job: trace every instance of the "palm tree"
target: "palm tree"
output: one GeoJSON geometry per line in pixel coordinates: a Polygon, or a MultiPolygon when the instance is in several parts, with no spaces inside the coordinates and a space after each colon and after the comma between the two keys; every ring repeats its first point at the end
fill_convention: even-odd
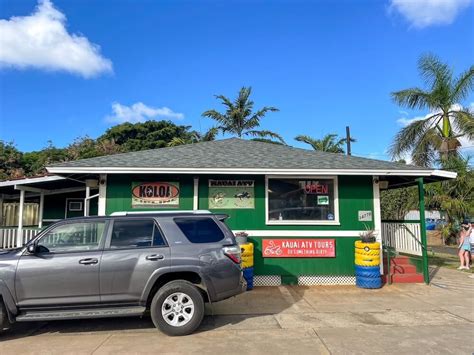
{"type": "Polygon", "coordinates": [[[222,95],[216,95],[215,97],[220,100],[226,109],[223,114],[215,110],[209,110],[204,112],[202,116],[210,118],[218,122],[218,130],[224,133],[230,133],[235,135],[240,138],[247,136],[251,136],[261,138],[269,137],[284,142],[283,138],[278,134],[268,130],[256,130],[260,125],[260,120],[265,116],[267,112],[275,112],[280,110],[274,107],[265,107],[255,112],[253,110],[254,102],[249,99],[251,92],[251,87],[242,87],[237,98],[233,101],[222,95]]]}
{"type": "Polygon", "coordinates": [[[203,134],[199,133],[200,132],[194,131],[190,132],[189,136],[185,138],[181,137],[173,137],[167,145],[169,147],[177,146],[187,144],[210,141],[214,141],[219,131],[217,127],[213,127],[203,134]]]}
{"type": "Polygon", "coordinates": [[[458,138],[464,136],[470,139],[474,139],[474,119],[473,112],[463,108],[459,105],[469,94],[474,87],[474,65],[454,79],[452,69],[446,64],[441,62],[436,56],[429,54],[420,58],[418,65],[420,73],[428,88],[424,90],[416,87],[391,93],[393,99],[398,105],[412,109],[429,109],[431,113],[426,118],[412,122],[398,132],[389,151],[394,159],[398,158],[405,153],[411,153],[412,159],[417,165],[428,166],[435,162],[438,156],[443,162],[450,156],[457,156],[460,144],[458,138]]]}
{"type": "MultiPolygon", "coordinates": [[[[338,139],[338,134],[327,134],[321,139],[316,139],[306,135],[300,135],[294,138],[296,140],[311,145],[314,150],[326,152],[337,153],[344,153],[344,146],[348,140],[345,138],[338,139]]],[[[355,139],[351,138],[351,142],[355,142],[355,139]]]]}

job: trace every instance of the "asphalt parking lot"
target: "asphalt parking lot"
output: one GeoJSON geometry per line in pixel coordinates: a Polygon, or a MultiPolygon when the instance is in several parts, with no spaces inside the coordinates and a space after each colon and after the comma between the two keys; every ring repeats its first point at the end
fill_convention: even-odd
{"type": "Polygon", "coordinates": [[[179,354],[196,353],[205,354],[234,353],[355,354],[390,353],[473,354],[474,347],[474,279],[468,278],[468,274],[452,270],[438,269],[430,287],[420,284],[386,286],[379,290],[362,290],[352,286],[312,287],[262,287],[235,298],[208,307],[203,324],[195,334],[176,338],[165,336],[155,329],[149,318],[129,318],[17,324],[9,333],[0,336],[0,354],[25,354],[32,353],[51,354],[172,353],[179,354]]]}

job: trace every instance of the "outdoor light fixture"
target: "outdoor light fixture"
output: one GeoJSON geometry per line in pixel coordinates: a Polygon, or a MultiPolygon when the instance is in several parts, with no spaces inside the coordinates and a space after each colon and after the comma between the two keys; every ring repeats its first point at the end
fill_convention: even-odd
{"type": "Polygon", "coordinates": [[[96,179],[86,179],[85,182],[86,186],[90,188],[97,188],[98,186],[98,180],[96,179]]]}

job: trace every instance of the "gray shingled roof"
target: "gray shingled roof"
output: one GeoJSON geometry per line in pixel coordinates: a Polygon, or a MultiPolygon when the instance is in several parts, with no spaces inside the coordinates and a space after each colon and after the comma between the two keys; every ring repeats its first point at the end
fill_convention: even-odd
{"type": "Polygon", "coordinates": [[[415,166],[339,154],[309,150],[262,142],[232,138],[221,140],[134,152],[99,157],[66,162],[54,165],[50,167],[88,168],[87,167],[99,168],[103,167],[124,168],[183,168],[187,169],[206,168],[228,169],[237,168],[262,169],[326,169],[330,170],[347,169],[394,170],[426,170],[415,166]]]}

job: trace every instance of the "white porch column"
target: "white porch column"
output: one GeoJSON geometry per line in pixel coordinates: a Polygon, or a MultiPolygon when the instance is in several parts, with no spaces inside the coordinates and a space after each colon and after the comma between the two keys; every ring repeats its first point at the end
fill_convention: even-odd
{"type": "Polygon", "coordinates": [[[43,221],[44,203],[44,192],[41,192],[40,195],[39,209],[38,216],[38,227],[41,228],[43,227],[43,221]]]}
{"type": "Polygon", "coordinates": [[[99,180],[99,192],[98,211],[98,215],[101,216],[105,216],[106,214],[106,199],[107,179],[107,175],[105,174],[101,174],[99,180]]]}
{"type": "Polygon", "coordinates": [[[17,241],[17,247],[22,247],[23,245],[23,222],[24,208],[25,192],[24,190],[20,190],[20,196],[19,207],[18,220],[17,241]]]}
{"type": "Polygon", "coordinates": [[[4,199],[3,194],[0,194],[0,226],[3,226],[3,221],[4,217],[3,210],[3,201],[4,199]]]}
{"type": "MultiPolygon", "coordinates": [[[[374,221],[374,231],[376,234],[376,241],[380,243],[380,255],[383,256],[382,249],[382,234],[381,236],[382,230],[381,216],[380,195],[379,176],[373,176],[373,193],[374,215],[373,217],[374,221]]],[[[384,266],[381,260],[380,267],[380,273],[383,274],[384,266]]],[[[383,260],[383,258],[380,259],[383,260]]]]}
{"type": "Polygon", "coordinates": [[[199,208],[199,197],[198,193],[199,187],[199,178],[194,178],[194,187],[193,192],[194,190],[193,199],[193,210],[198,210],[199,208]]]}
{"type": "Polygon", "coordinates": [[[84,216],[89,216],[90,204],[90,187],[86,185],[86,191],[84,203],[84,216]]]}

